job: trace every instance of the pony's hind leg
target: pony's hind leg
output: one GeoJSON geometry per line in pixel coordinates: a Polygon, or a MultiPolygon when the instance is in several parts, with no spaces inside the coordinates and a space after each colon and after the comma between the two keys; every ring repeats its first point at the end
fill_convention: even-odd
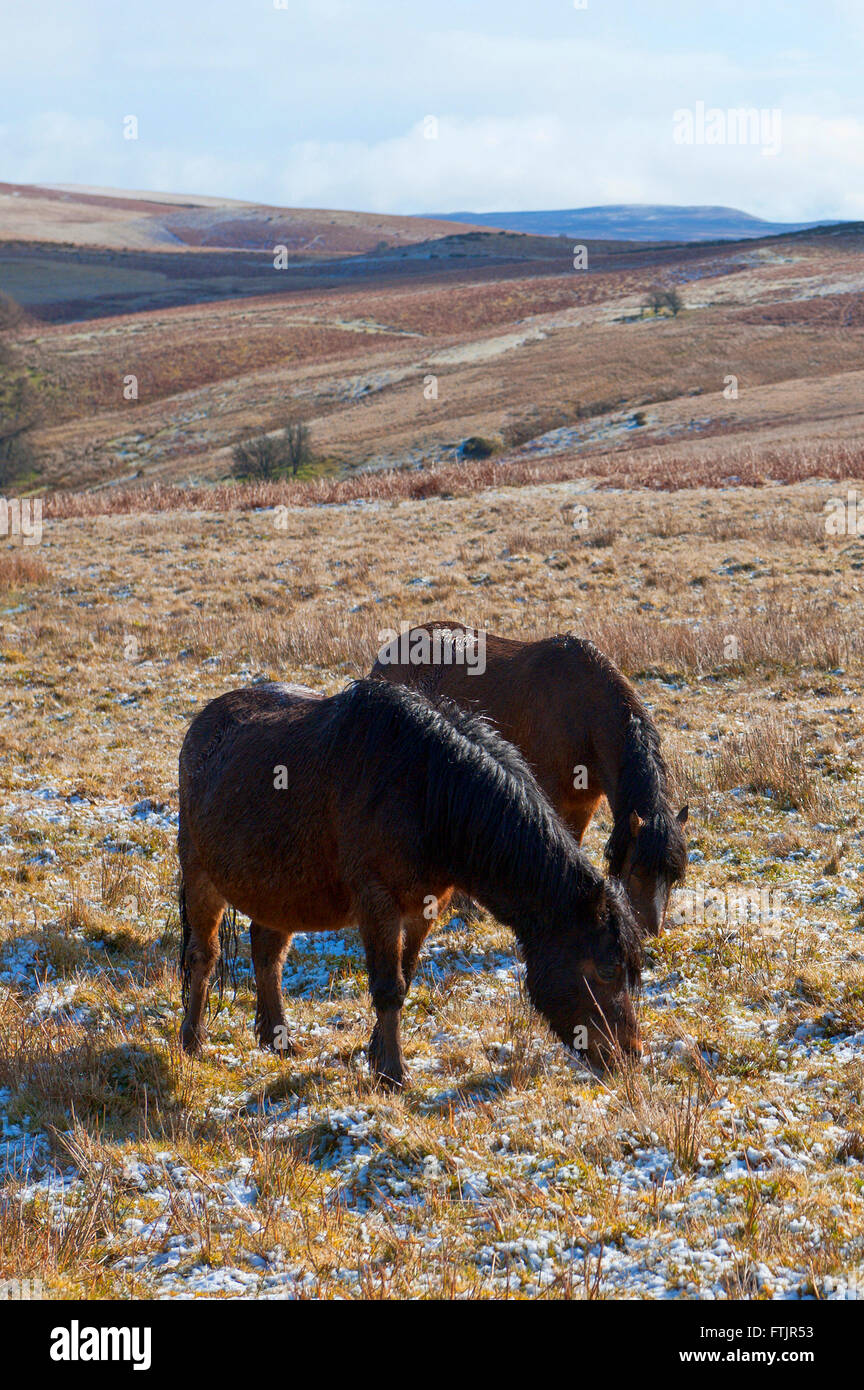
{"type": "Polygon", "coordinates": [[[300,1050],[288,1037],[281,987],[281,978],[284,961],[292,939],[290,934],[282,934],[252,922],[250,926],[251,952],[255,975],[257,993],[255,1027],[260,1046],[287,1055],[297,1055],[300,1050]]]}
{"type": "Polygon", "coordinates": [[[181,967],[184,977],[185,1014],[180,1033],[181,1046],[189,1054],[199,1053],[207,1037],[203,1019],[211,975],[219,956],[219,927],[226,903],[200,868],[185,866],[181,890],[181,914],[184,933],[184,943],[181,967]]]}

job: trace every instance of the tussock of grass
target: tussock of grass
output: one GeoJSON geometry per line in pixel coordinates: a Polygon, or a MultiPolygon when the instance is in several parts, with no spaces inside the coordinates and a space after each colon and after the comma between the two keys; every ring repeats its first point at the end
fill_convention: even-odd
{"type": "Polygon", "coordinates": [[[860,633],[850,629],[832,607],[821,600],[797,605],[791,610],[779,604],[767,604],[768,611],[736,619],[704,618],[697,626],[682,619],[657,623],[639,616],[588,618],[580,627],[580,634],[590,638],[632,677],[676,678],[685,675],[721,674],[732,675],[765,668],[813,667],[828,671],[861,659],[862,641],[860,633]],[[726,656],[726,644],[731,632],[737,642],[737,654],[726,656]]]}
{"type": "Polygon", "coordinates": [[[14,590],[30,585],[41,584],[47,582],[51,574],[45,562],[30,550],[16,548],[6,550],[0,557],[0,592],[14,590]]]}
{"type": "Polygon", "coordinates": [[[836,799],[810,766],[811,753],[801,731],[778,716],[758,719],[744,732],[721,739],[716,756],[710,764],[710,781],[720,791],[742,787],[751,792],[774,797],[781,808],[803,810],[826,815],[835,807],[836,799]]]}

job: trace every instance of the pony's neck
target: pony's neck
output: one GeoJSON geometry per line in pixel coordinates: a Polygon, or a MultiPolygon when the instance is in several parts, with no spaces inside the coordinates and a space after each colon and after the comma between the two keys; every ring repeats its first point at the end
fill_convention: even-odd
{"type": "Polygon", "coordinates": [[[558,825],[542,816],[530,813],[508,820],[504,816],[497,827],[484,817],[486,834],[476,825],[461,835],[457,828],[447,854],[458,885],[514,931],[522,947],[529,949],[539,936],[550,937],[584,923],[592,902],[602,888],[603,878],[558,825]]]}

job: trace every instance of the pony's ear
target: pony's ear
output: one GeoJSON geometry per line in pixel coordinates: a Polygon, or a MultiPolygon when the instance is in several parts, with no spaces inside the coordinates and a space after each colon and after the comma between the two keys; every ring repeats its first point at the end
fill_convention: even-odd
{"type": "Polygon", "coordinates": [[[689,805],[685,804],[678,813],[677,820],[682,826],[687,822],[689,815],[689,805]]]}
{"type": "Polygon", "coordinates": [[[643,819],[634,808],[630,815],[629,824],[631,835],[635,838],[638,836],[645,823],[643,819]]]}

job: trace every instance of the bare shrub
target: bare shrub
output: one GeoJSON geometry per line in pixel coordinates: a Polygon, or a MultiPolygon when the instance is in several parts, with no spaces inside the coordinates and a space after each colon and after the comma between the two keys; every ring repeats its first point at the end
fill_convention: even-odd
{"type": "Polygon", "coordinates": [[[238,443],[232,451],[233,471],[235,476],[240,479],[255,479],[268,480],[274,478],[282,466],[282,456],[278,441],[272,437],[264,435],[238,443]]]}
{"type": "Polygon", "coordinates": [[[462,441],[458,452],[461,458],[472,460],[490,457],[495,451],[495,443],[481,436],[471,436],[462,441]]]}
{"type": "Polygon", "coordinates": [[[643,313],[646,308],[656,315],[668,312],[675,318],[684,306],[683,300],[678,290],[674,288],[667,288],[663,286],[655,286],[650,289],[643,302],[643,313]]]}

